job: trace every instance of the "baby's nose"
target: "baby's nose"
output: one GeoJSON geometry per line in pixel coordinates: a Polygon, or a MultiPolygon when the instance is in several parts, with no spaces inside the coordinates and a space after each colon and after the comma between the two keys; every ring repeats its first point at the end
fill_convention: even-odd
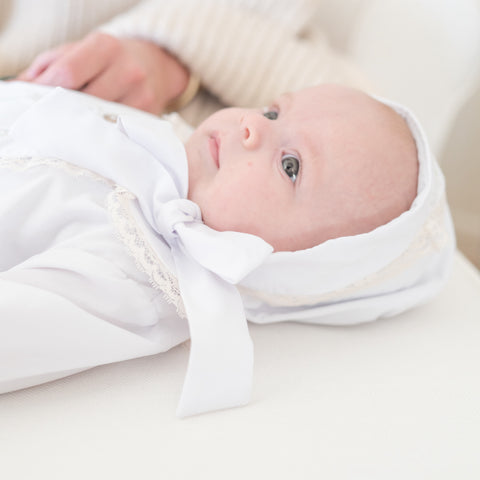
{"type": "Polygon", "coordinates": [[[245,148],[250,149],[255,149],[260,145],[263,133],[262,116],[257,114],[248,114],[243,117],[242,122],[242,140],[245,148]]]}

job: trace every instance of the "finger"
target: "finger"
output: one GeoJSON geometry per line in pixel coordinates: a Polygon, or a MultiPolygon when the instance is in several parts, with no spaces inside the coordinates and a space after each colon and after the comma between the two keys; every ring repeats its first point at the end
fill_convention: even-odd
{"type": "Polygon", "coordinates": [[[22,72],[18,75],[17,79],[23,81],[33,81],[39,75],[48,68],[48,66],[62,55],[63,55],[66,50],[70,48],[70,44],[66,44],[58,48],[46,51],[42,53],[37,56],[26,70],[22,72]]]}
{"type": "Polygon", "coordinates": [[[116,53],[116,40],[109,36],[102,34],[94,34],[88,36],[83,40],[74,45],[65,54],[49,65],[47,69],[36,78],[35,83],[59,86],[70,89],[80,89],[106,69],[109,65],[116,53]]]}

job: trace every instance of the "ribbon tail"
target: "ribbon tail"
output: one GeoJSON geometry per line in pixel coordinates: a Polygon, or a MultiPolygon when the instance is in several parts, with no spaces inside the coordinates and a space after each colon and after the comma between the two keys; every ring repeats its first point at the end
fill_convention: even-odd
{"type": "Polygon", "coordinates": [[[191,338],[191,350],[183,389],[177,411],[178,417],[183,417],[220,409],[244,405],[249,402],[251,396],[253,367],[253,347],[240,295],[234,285],[229,284],[213,273],[187,258],[178,243],[173,249],[179,284],[188,318],[191,338]]]}

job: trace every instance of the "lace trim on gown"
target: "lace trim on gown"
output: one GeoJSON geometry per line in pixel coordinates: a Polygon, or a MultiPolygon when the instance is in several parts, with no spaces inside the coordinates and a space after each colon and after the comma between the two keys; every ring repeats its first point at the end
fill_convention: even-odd
{"type": "Polygon", "coordinates": [[[137,268],[148,276],[153,287],[163,292],[165,300],[176,307],[177,312],[180,317],[186,318],[186,314],[176,277],[168,270],[155,251],[148,242],[140,227],[133,217],[130,209],[132,202],[137,199],[131,192],[117,185],[107,198],[107,207],[110,215],[119,237],[124,244],[135,261],[137,268]]]}
{"type": "Polygon", "coordinates": [[[81,168],[59,159],[53,158],[18,157],[0,157],[0,168],[7,168],[14,171],[22,171],[39,166],[46,166],[59,169],[71,175],[84,177],[96,182],[100,182],[113,190],[108,194],[106,208],[118,238],[125,246],[127,251],[133,258],[138,269],[147,275],[152,286],[163,293],[165,301],[175,306],[178,315],[186,319],[186,315],[177,280],[159,257],[146,238],[141,228],[137,223],[131,212],[131,206],[136,197],[131,192],[109,180],[87,169],[81,168]]]}

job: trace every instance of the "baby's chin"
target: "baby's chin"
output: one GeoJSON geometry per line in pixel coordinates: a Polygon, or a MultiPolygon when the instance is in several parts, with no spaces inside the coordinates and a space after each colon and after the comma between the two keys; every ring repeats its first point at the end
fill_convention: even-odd
{"type": "Polygon", "coordinates": [[[324,242],[323,237],[321,237],[311,232],[307,232],[297,233],[293,232],[289,233],[286,229],[278,229],[281,231],[273,233],[264,231],[260,228],[254,229],[253,228],[248,231],[244,231],[243,233],[248,233],[253,234],[261,238],[272,246],[275,252],[292,252],[309,249],[324,242]]]}
{"type": "Polygon", "coordinates": [[[273,238],[269,241],[265,238],[263,239],[273,247],[275,252],[291,252],[309,249],[323,242],[303,237],[300,235],[293,236],[278,238],[273,238]]]}
{"type": "Polygon", "coordinates": [[[216,215],[209,211],[202,210],[202,219],[205,225],[219,232],[233,231],[257,236],[272,246],[275,252],[291,252],[308,249],[320,244],[334,236],[332,232],[320,231],[313,231],[309,228],[303,230],[297,226],[291,227],[282,223],[279,227],[272,224],[253,222],[250,220],[241,221],[237,220],[233,220],[234,215],[216,215]]]}
{"type": "Polygon", "coordinates": [[[331,240],[334,240],[343,237],[350,237],[362,234],[366,234],[387,223],[395,217],[394,215],[392,218],[384,219],[380,221],[361,222],[356,224],[353,222],[342,225],[335,225],[323,226],[316,231],[310,230],[300,231],[295,229],[290,233],[285,229],[279,234],[272,234],[262,233],[260,228],[255,234],[273,246],[275,252],[291,252],[310,249],[331,240]]]}

